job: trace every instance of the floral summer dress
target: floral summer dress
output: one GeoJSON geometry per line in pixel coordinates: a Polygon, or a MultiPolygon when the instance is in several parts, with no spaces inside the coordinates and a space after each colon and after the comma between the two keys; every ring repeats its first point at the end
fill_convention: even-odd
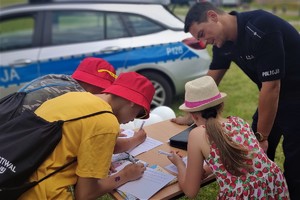
{"type": "Polygon", "coordinates": [[[212,170],[220,187],[220,191],[218,195],[218,199],[269,199],[267,200],[276,199],[289,199],[289,195],[287,185],[283,174],[279,167],[275,163],[271,161],[259,146],[259,142],[257,140],[248,123],[242,119],[237,117],[228,117],[228,121],[222,125],[226,132],[234,141],[243,145],[251,151],[253,158],[247,161],[254,167],[246,174],[239,176],[235,176],[229,173],[221,162],[219,152],[214,143],[212,143],[209,157],[206,161],[212,170]]]}

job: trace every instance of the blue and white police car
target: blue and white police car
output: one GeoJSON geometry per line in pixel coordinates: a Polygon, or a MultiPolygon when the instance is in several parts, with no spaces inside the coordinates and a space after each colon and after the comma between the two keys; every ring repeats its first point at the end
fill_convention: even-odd
{"type": "Polygon", "coordinates": [[[91,56],[105,59],[113,65],[118,73],[126,71],[135,71],[148,77],[153,83],[156,89],[156,93],[152,103],[154,107],[161,105],[170,105],[174,97],[183,93],[185,83],[190,80],[206,74],[210,63],[211,59],[205,48],[189,34],[183,32],[183,22],[169,11],[167,5],[169,0],[155,1],[117,1],[113,0],[109,1],[94,0],[88,1],[52,0],[52,2],[32,0],[31,3],[7,7],[0,10],[0,99],[10,93],[18,90],[21,86],[35,78],[48,74],[72,74],[83,58],[91,56]]]}

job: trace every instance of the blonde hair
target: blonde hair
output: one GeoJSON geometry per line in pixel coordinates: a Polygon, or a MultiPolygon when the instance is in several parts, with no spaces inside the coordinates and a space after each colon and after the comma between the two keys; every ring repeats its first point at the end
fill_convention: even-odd
{"type": "Polygon", "coordinates": [[[222,127],[220,122],[218,121],[217,117],[221,112],[223,108],[224,103],[222,103],[212,107],[204,110],[200,112],[203,118],[207,120],[205,125],[208,136],[211,143],[215,143],[220,153],[220,158],[225,167],[227,171],[234,175],[239,176],[246,173],[243,169],[249,170],[250,168],[249,164],[245,161],[249,159],[247,155],[249,153],[247,149],[241,145],[233,141],[224,131],[222,127]]]}

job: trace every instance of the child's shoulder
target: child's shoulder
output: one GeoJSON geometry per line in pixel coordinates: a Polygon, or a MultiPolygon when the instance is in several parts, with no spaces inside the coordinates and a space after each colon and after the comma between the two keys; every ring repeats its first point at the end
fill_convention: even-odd
{"type": "Polygon", "coordinates": [[[190,136],[188,137],[191,137],[195,139],[201,137],[203,137],[206,133],[206,129],[204,125],[200,125],[202,126],[198,126],[191,130],[189,134],[190,136]]]}
{"type": "Polygon", "coordinates": [[[203,133],[201,132],[205,133],[206,129],[205,125],[199,125],[201,126],[197,126],[191,130],[191,134],[192,132],[203,133]]]}
{"type": "Polygon", "coordinates": [[[227,122],[246,122],[244,119],[238,116],[228,116],[227,118],[227,122]]]}
{"type": "Polygon", "coordinates": [[[231,126],[246,127],[251,127],[247,121],[242,118],[238,116],[228,116],[227,118],[227,122],[222,124],[224,125],[223,126],[227,127],[228,126],[233,127],[231,126]]]}

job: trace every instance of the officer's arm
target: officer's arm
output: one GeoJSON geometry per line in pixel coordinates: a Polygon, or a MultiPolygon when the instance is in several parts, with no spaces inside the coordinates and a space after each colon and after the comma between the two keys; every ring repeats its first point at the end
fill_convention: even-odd
{"type": "Polygon", "coordinates": [[[207,74],[207,75],[212,77],[215,81],[218,86],[224,76],[227,70],[228,69],[219,69],[217,70],[209,70],[207,74]]]}
{"type": "MultiPolygon", "coordinates": [[[[259,99],[258,110],[259,116],[258,120],[257,131],[259,132],[266,137],[270,134],[276,115],[278,107],[279,96],[280,90],[280,80],[276,80],[274,81],[270,81],[264,82],[262,83],[262,87],[259,94],[259,99]]],[[[265,151],[267,148],[267,144],[262,146],[265,151]]]]}

